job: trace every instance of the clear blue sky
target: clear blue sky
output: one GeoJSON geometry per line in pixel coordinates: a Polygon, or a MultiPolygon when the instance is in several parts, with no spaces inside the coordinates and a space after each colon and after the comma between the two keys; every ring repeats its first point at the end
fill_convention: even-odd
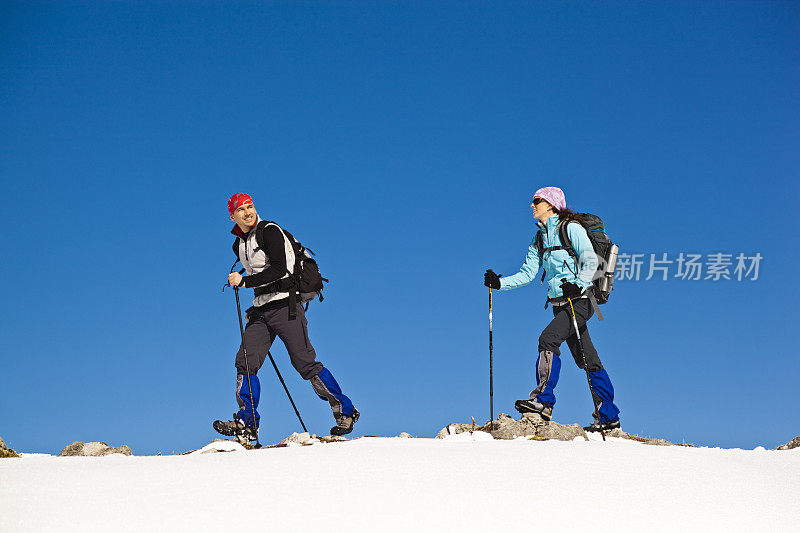
{"type": "MultiPolygon", "coordinates": [[[[540,186],[560,185],[573,209],[600,214],[624,253],[763,254],[756,281],[621,280],[602,321],[589,324],[601,357],[615,384],[624,428],[633,433],[728,447],[778,446],[800,433],[797,332],[798,260],[796,220],[800,166],[800,5],[796,2],[456,2],[6,2],[0,9],[0,163],[2,213],[0,435],[17,450],[55,453],[74,440],[130,444],[136,453],[183,452],[216,437],[209,423],[235,411],[233,357],[240,338],[233,294],[220,292],[233,258],[226,201],[233,192],[250,192],[262,217],[278,221],[316,251],[324,274],[331,279],[324,303],[311,305],[310,334],[321,361],[329,366],[363,414],[354,434],[434,436],[446,423],[488,419],[487,290],[481,282],[486,267],[508,275],[518,270],[535,229],[528,203],[540,186]]],[[[507,412],[533,388],[537,337],[549,320],[542,286],[533,285],[495,297],[495,412],[507,412]]],[[[300,428],[269,364],[262,371],[262,442],[273,442],[300,428]]],[[[584,376],[566,351],[554,419],[588,424],[592,408],[584,376]]],[[[325,433],[333,422],[329,410],[293,370],[279,342],[273,352],[311,432],[325,433]]]]}

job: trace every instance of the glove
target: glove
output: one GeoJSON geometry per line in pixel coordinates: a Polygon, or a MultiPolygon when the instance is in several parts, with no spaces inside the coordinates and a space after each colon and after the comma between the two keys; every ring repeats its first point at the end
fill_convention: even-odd
{"type": "Polygon", "coordinates": [[[500,280],[497,274],[490,269],[488,269],[485,274],[485,280],[484,282],[485,286],[489,287],[496,290],[500,290],[501,286],[500,280]]]}
{"type": "Polygon", "coordinates": [[[571,299],[579,298],[583,294],[583,289],[575,283],[567,282],[566,279],[562,279],[560,287],[561,287],[564,297],[571,299]]]}

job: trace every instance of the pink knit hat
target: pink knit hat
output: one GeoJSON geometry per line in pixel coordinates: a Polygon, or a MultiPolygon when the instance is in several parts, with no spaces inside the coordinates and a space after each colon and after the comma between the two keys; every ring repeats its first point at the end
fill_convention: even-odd
{"type": "Polygon", "coordinates": [[[534,197],[540,197],[549,203],[558,210],[566,209],[566,202],[564,192],[559,187],[544,187],[536,191],[534,197]]]}

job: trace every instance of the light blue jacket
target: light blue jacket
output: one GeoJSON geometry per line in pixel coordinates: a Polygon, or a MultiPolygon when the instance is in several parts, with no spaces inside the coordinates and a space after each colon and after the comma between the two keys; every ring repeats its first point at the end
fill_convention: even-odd
{"type": "MultiPolygon", "coordinates": [[[[501,290],[510,290],[526,285],[536,279],[539,269],[543,266],[547,274],[546,278],[548,286],[548,297],[555,298],[563,296],[560,286],[562,278],[585,289],[592,285],[592,280],[597,268],[598,260],[585,229],[579,223],[568,223],[567,228],[567,234],[581,265],[580,271],[575,262],[566,250],[555,250],[551,252],[545,252],[541,258],[536,245],[536,236],[533,237],[524,262],[519,272],[513,275],[500,278],[501,290]]],[[[548,218],[545,223],[537,223],[542,232],[543,242],[543,248],[561,245],[558,229],[559,216],[555,215],[548,218]]]]}

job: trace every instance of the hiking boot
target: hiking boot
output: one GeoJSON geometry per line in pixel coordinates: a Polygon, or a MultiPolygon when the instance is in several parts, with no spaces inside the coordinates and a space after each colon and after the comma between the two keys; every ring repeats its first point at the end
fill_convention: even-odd
{"type": "Polygon", "coordinates": [[[355,408],[353,412],[350,416],[340,415],[337,419],[337,426],[332,427],[330,431],[331,435],[339,436],[349,434],[352,430],[355,423],[359,419],[360,414],[355,408]]]}
{"type": "Polygon", "coordinates": [[[552,414],[552,406],[545,405],[533,399],[527,399],[523,400],[519,400],[515,402],[515,409],[522,414],[529,413],[538,413],[543,419],[547,421],[551,420],[552,414]]]}
{"type": "Polygon", "coordinates": [[[583,428],[586,432],[594,432],[609,431],[615,429],[621,428],[620,420],[619,419],[605,423],[601,423],[599,420],[595,419],[592,424],[583,428]]]}
{"type": "MultiPolygon", "coordinates": [[[[252,444],[253,442],[258,443],[258,429],[251,427],[246,427],[243,432],[235,436],[234,440],[244,445],[252,444]]],[[[260,445],[256,446],[260,448],[260,445]]]]}
{"type": "Polygon", "coordinates": [[[225,421],[217,420],[213,422],[213,428],[219,433],[226,436],[233,436],[246,438],[248,440],[257,440],[257,428],[252,427],[248,427],[234,415],[233,420],[229,421],[225,421]]]}

